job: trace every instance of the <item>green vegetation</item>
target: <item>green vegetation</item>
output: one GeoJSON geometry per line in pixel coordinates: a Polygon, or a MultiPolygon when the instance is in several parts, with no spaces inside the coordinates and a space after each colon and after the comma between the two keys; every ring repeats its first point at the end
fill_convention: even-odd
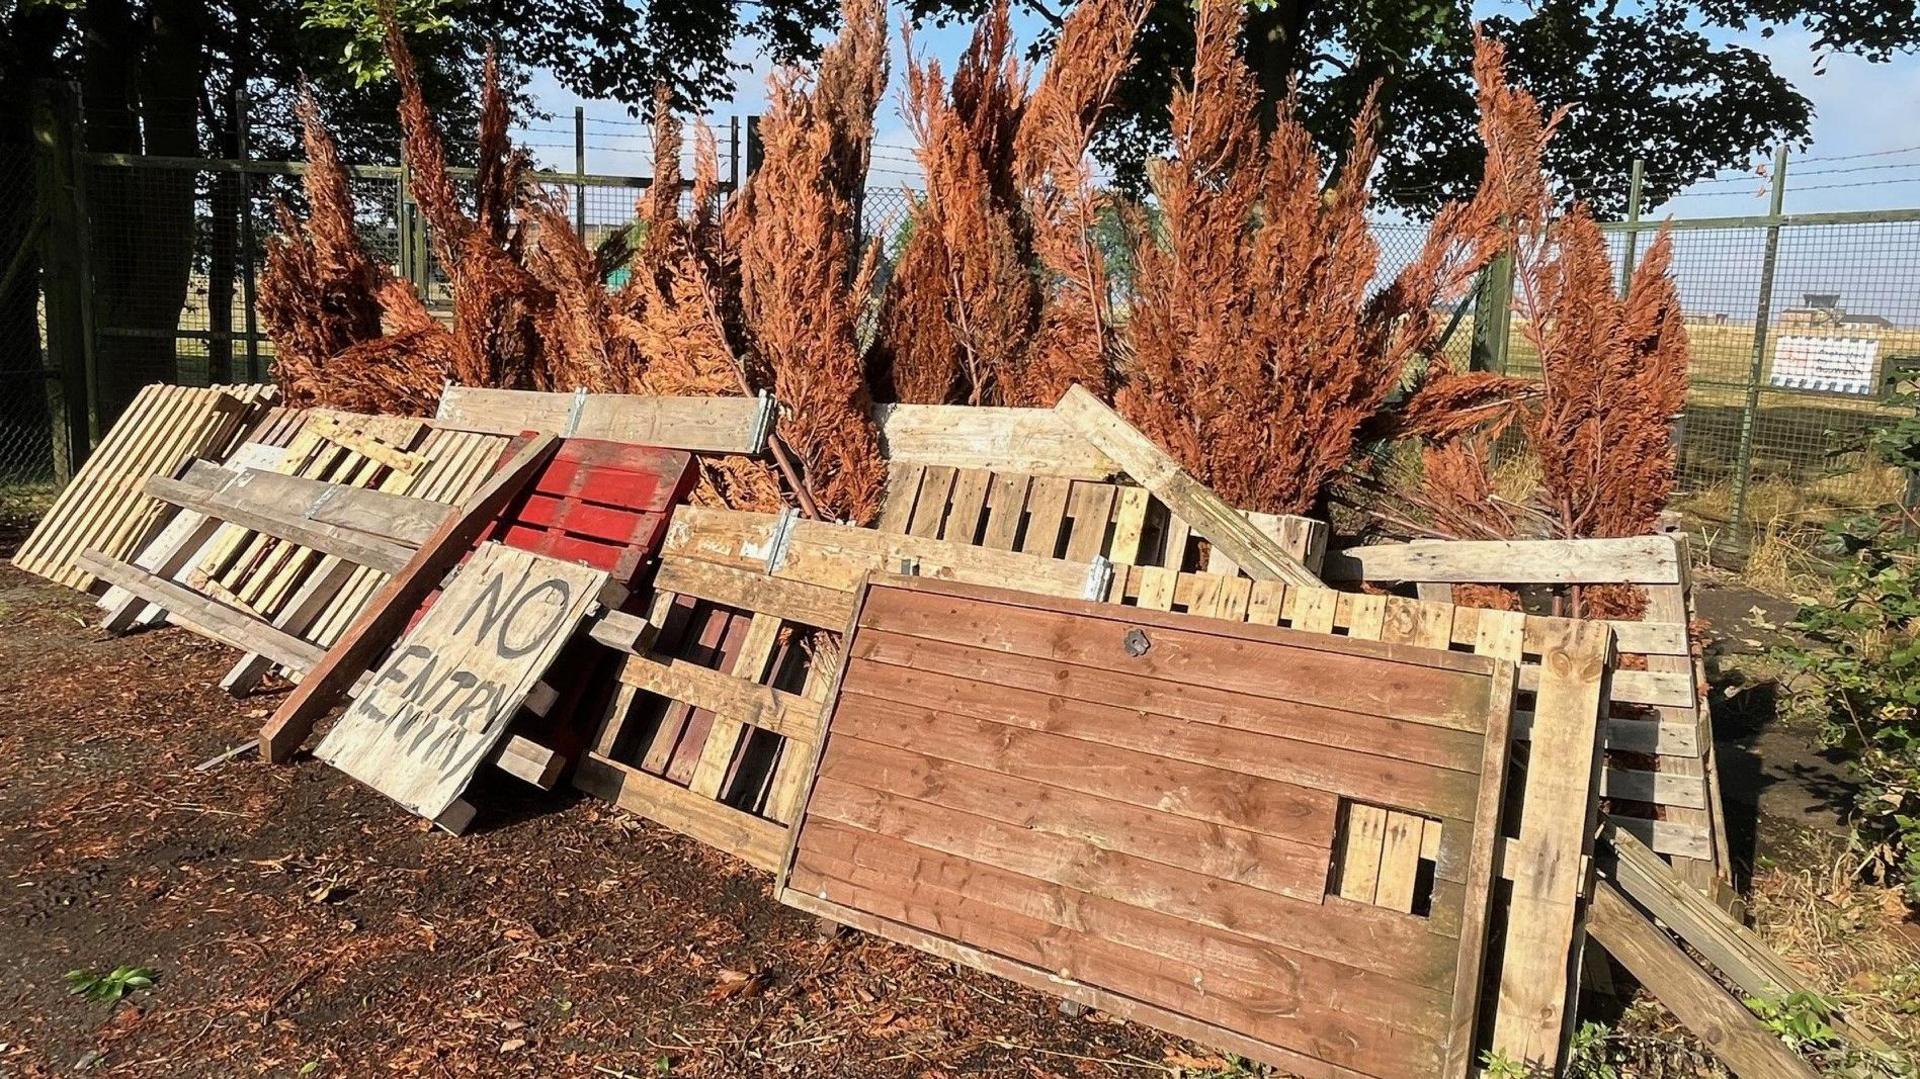
{"type": "MultiPolygon", "coordinates": [[[[1920,638],[1920,516],[1896,502],[1842,518],[1828,526],[1829,599],[1803,603],[1791,628],[1806,640],[1780,648],[1781,657],[1811,681],[1810,692],[1795,695],[1794,708],[1817,723],[1824,743],[1845,752],[1860,784],[1851,797],[1852,823],[1862,871],[1905,888],[1909,902],[1920,901],[1920,638]]],[[[1920,419],[1906,418],[1870,436],[1865,445],[1872,454],[1910,478],[1920,467],[1920,419]]]]}
{"type": "Polygon", "coordinates": [[[123,965],[104,975],[81,969],[69,971],[65,976],[71,994],[84,996],[89,1002],[111,1004],[116,1003],[132,991],[152,987],[158,974],[150,968],[123,965]]]}

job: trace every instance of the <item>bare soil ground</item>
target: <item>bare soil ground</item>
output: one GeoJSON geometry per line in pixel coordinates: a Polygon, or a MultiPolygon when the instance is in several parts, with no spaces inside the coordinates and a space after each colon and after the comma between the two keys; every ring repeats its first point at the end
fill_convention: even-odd
{"type": "Polygon", "coordinates": [[[813,920],[772,902],[768,878],[665,830],[590,800],[540,795],[505,780],[479,795],[491,814],[463,839],[431,832],[386,800],[311,759],[276,768],[250,755],[199,773],[194,765],[252,736],[275,698],[234,701],[215,687],[232,654],[174,628],[110,640],[95,627],[88,599],[0,566],[0,1076],[109,1075],[1050,1076],[1153,1074],[1206,1054],[1096,1013],[1070,1019],[1048,997],[869,938],[823,939],[813,920]],[[112,1007],[69,994],[68,970],[107,971],[124,964],[152,967],[158,983],[112,1007]]]}

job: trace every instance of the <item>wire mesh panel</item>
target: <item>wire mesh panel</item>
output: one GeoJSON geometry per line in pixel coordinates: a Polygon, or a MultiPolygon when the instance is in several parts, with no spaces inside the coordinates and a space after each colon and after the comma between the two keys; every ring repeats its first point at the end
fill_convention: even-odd
{"type": "Polygon", "coordinates": [[[55,479],[55,418],[48,395],[47,345],[42,316],[39,256],[46,220],[35,199],[36,180],[34,156],[30,145],[0,142],[0,190],[13,193],[8,207],[0,208],[0,299],[0,529],[7,529],[41,511],[50,497],[55,479]]]}

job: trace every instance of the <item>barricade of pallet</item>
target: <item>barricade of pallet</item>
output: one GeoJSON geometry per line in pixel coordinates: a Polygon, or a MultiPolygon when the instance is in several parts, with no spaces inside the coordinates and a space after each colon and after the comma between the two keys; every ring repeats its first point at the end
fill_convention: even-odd
{"type": "MultiPolygon", "coordinates": [[[[356,618],[261,731],[268,758],[283,761],[306,740],[316,722],[374,666],[423,608],[430,607],[442,577],[460,563],[478,543],[490,539],[555,561],[591,567],[609,579],[613,589],[595,600],[617,607],[643,583],[665,533],[669,513],[694,482],[691,457],[685,452],[601,441],[532,436],[420,542],[406,563],[393,569],[380,591],[363,604],[356,618]]],[[[590,677],[560,678],[552,691],[561,703],[557,710],[550,700],[540,711],[565,715],[590,677]]]]}
{"type": "Polygon", "coordinates": [[[1455,584],[1501,585],[1541,593],[1559,593],[1579,585],[1626,584],[1642,590],[1647,601],[1642,621],[1615,623],[1625,668],[1616,674],[1604,790],[1611,820],[1672,861],[1683,879],[1726,902],[1731,874],[1703,665],[1690,637],[1694,617],[1685,540],[1671,535],[1599,540],[1427,542],[1353,548],[1330,557],[1324,572],[1333,580],[1416,585],[1423,595],[1444,597],[1455,584]]]}
{"type": "Polygon", "coordinates": [[[782,901],[1057,994],[1308,1075],[1465,1076],[1472,1062],[1515,674],[1510,662],[917,579],[882,577],[863,591],[810,795],[781,878],[782,901]],[[1422,871],[1372,888],[1381,857],[1353,858],[1357,837],[1390,812],[1411,822],[1385,838],[1420,860],[1422,871]],[[1346,883],[1367,876],[1365,899],[1347,895],[1346,883]]]}
{"type": "Polygon", "coordinates": [[[84,553],[97,550],[114,559],[129,558],[141,548],[164,517],[164,507],[144,494],[141,485],[154,476],[172,476],[192,458],[224,455],[278,392],[267,385],[196,387],[150,385],[138,393],[11,559],[15,567],[69,587],[85,590],[94,586],[94,578],[77,564],[84,553]]]}

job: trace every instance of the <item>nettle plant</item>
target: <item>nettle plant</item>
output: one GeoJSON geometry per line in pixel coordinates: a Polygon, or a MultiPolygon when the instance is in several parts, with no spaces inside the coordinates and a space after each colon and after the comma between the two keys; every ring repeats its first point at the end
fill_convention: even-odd
{"type": "MultiPolygon", "coordinates": [[[[1920,903],[1920,512],[1897,503],[1829,525],[1833,564],[1830,575],[1831,600],[1804,600],[1791,627],[1807,640],[1780,650],[1788,663],[1812,677],[1813,693],[1797,703],[1817,718],[1825,743],[1848,753],[1862,785],[1852,795],[1855,834],[1865,850],[1861,868],[1879,879],[1904,886],[1910,902],[1920,903]]],[[[1920,418],[1909,418],[1869,437],[1863,449],[1912,477],[1920,468],[1920,418]]]]}

